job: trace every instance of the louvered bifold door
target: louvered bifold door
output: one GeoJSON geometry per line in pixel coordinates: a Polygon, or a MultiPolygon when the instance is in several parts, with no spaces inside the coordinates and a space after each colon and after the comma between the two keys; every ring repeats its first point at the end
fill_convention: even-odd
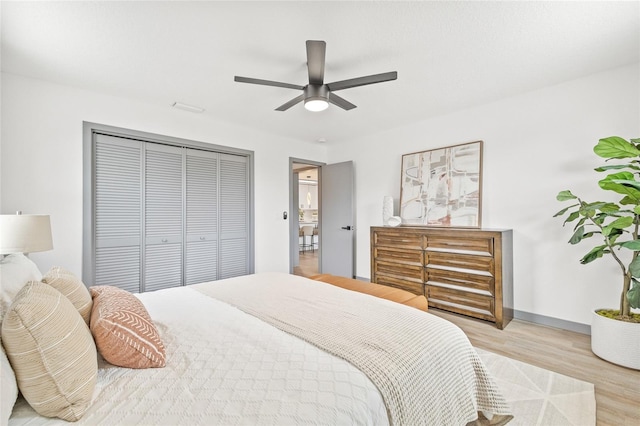
{"type": "Polygon", "coordinates": [[[94,281],[86,285],[112,285],[134,292],[140,292],[141,274],[142,209],[142,142],[98,134],[94,134],[94,159],[95,163],[94,186],[94,222],[95,272],[94,281]]]}
{"type": "Polygon", "coordinates": [[[186,238],[185,261],[185,279],[187,285],[216,280],[218,275],[218,153],[186,149],[186,238]]]}
{"type": "Polygon", "coordinates": [[[145,150],[145,227],[144,280],[143,291],[150,291],[182,285],[183,219],[183,148],[147,143],[145,150]]]}
{"type": "Polygon", "coordinates": [[[220,198],[220,255],[220,279],[249,274],[249,269],[249,181],[249,171],[247,157],[224,154],[220,154],[220,174],[220,198]]]}

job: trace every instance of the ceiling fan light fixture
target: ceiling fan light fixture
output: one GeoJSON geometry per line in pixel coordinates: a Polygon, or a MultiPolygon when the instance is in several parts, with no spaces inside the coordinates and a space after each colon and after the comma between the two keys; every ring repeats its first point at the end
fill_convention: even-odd
{"type": "Polygon", "coordinates": [[[326,85],[316,85],[308,84],[304,89],[304,105],[306,109],[310,111],[317,112],[322,111],[328,108],[328,103],[329,91],[326,85]]]}
{"type": "Polygon", "coordinates": [[[319,98],[315,99],[307,99],[304,101],[304,105],[306,109],[313,112],[317,112],[322,111],[328,108],[328,103],[326,100],[319,98]]]}

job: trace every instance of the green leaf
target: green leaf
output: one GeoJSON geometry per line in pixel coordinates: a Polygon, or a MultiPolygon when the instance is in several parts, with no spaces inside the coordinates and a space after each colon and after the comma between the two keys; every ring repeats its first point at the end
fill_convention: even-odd
{"type": "Polygon", "coordinates": [[[640,203],[640,191],[633,186],[629,186],[632,182],[636,182],[633,174],[629,172],[619,172],[608,176],[598,182],[599,186],[603,189],[613,191],[620,194],[625,195],[625,198],[629,197],[631,199],[635,201],[631,204],[636,204],[640,203]]]}
{"type": "Polygon", "coordinates": [[[606,245],[602,245],[595,247],[580,260],[581,265],[582,264],[586,264],[591,262],[603,256],[606,245]]]}
{"type": "Polygon", "coordinates": [[[628,180],[633,181],[634,179],[634,174],[630,172],[626,171],[622,171],[620,172],[611,174],[602,179],[602,181],[608,181],[617,179],[624,180],[628,180]]]}
{"type": "Polygon", "coordinates": [[[640,277],[640,257],[636,257],[630,264],[628,269],[632,277],[640,277]]]}
{"type": "Polygon", "coordinates": [[[617,229],[614,229],[608,237],[609,240],[611,244],[615,244],[619,236],[622,235],[622,231],[617,229]]]}
{"type": "Polygon", "coordinates": [[[617,227],[617,225],[610,224],[602,228],[602,235],[610,239],[613,239],[623,233],[622,228],[617,227]]]}
{"type": "Polygon", "coordinates": [[[640,240],[630,240],[632,241],[628,241],[618,244],[622,247],[632,250],[636,251],[640,251],[640,240]]]}
{"type": "Polygon", "coordinates": [[[640,139],[630,139],[630,142],[636,144],[640,144],[640,139]]]}
{"type": "Polygon", "coordinates": [[[626,296],[629,302],[630,307],[636,309],[640,308],[640,283],[636,280],[632,278],[632,286],[627,293],[626,296]]]}
{"type": "Polygon", "coordinates": [[[584,233],[584,226],[580,226],[580,227],[576,229],[569,241],[570,244],[574,245],[578,243],[582,240],[584,233]]]}
{"type": "Polygon", "coordinates": [[[556,198],[559,201],[564,201],[572,199],[577,199],[577,197],[572,194],[569,190],[564,190],[560,192],[559,192],[556,198]]]}
{"type": "Polygon", "coordinates": [[[640,205],[633,207],[633,213],[639,215],[640,215],[640,205]]]}
{"type": "Polygon", "coordinates": [[[635,205],[639,204],[637,199],[635,199],[631,197],[625,196],[619,203],[622,205],[635,205]]]}
{"type": "Polygon", "coordinates": [[[603,227],[602,232],[604,236],[620,234],[622,232],[615,232],[616,230],[620,230],[628,227],[632,225],[634,220],[633,217],[626,216],[618,218],[609,224],[603,227]]]}
{"type": "Polygon", "coordinates": [[[579,216],[579,212],[575,211],[577,212],[572,212],[563,223],[563,226],[567,223],[571,222],[578,218],[579,216]]]}
{"type": "Polygon", "coordinates": [[[615,170],[627,168],[634,170],[640,170],[640,167],[630,164],[623,164],[619,165],[607,165],[596,168],[593,170],[600,172],[611,170],[615,170]]]}
{"type": "Polygon", "coordinates": [[[618,159],[635,157],[640,155],[640,150],[633,144],[620,137],[614,136],[598,140],[598,144],[594,147],[594,151],[598,156],[609,159],[618,159]]]}
{"type": "Polygon", "coordinates": [[[613,213],[618,212],[620,211],[620,207],[616,204],[612,203],[606,203],[599,209],[604,213],[613,213]]]}
{"type": "Polygon", "coordinates": [[[562,215],[564,214],[570,209],[574,207],[578,206],[578,204],[576,204],[565,208],[556,213],[553,217],[557,217],[562,215]]]}
{"type": "Polygon", "coordinates": [[[617,229],[623,229],[628,227],[632,225],[634,220],[634,218],[629,216],[624,216],[626,217],[621,217],[615,220],[608,225],[606,226],[611,227],[617,229]]]}
{"type": "Polygon", "coordinates": [[[613,179],[612,182],[618,184],[625,185],[633,187],[637,189],[640,189],[640,182],[639,182],[635,180],[627,180],[617,179],[613,179]]]}
{"type": "Polygon", "coordinates": [[[596,216],[597,211],[597,207],[601,204],[598,202],[594,203],[582,203],[582,204],[578,210],[580,214],[586,217],[592,217],[596,216]]]}

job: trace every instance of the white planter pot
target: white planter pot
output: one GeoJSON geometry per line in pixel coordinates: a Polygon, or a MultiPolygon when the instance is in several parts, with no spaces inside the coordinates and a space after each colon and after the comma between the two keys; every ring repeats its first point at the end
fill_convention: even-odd
{"type": "Polygon", "coordinates": [[[592,314],[591,337],[591,343],[592,351],[599,357],[615,364],[634,369],[640,370],[640,324],[636,323],[631,323],[615,320],[601,316],[594,311],[592,314]]]}

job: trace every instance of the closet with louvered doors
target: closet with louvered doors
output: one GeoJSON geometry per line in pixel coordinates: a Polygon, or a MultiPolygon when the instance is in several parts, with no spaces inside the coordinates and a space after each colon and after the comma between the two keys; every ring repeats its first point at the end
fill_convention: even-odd
{"type": "Polygon", "coordinates": [[[249,238],[249,171],[247,158],[243,156],[128,139],[98,133],[95,138],[94,178],[93,265],[94,276],[86,281],[101,284],[115,285],[135,292],[150,291],[182,285],[187,285],[250,273],[249,238]]]}

